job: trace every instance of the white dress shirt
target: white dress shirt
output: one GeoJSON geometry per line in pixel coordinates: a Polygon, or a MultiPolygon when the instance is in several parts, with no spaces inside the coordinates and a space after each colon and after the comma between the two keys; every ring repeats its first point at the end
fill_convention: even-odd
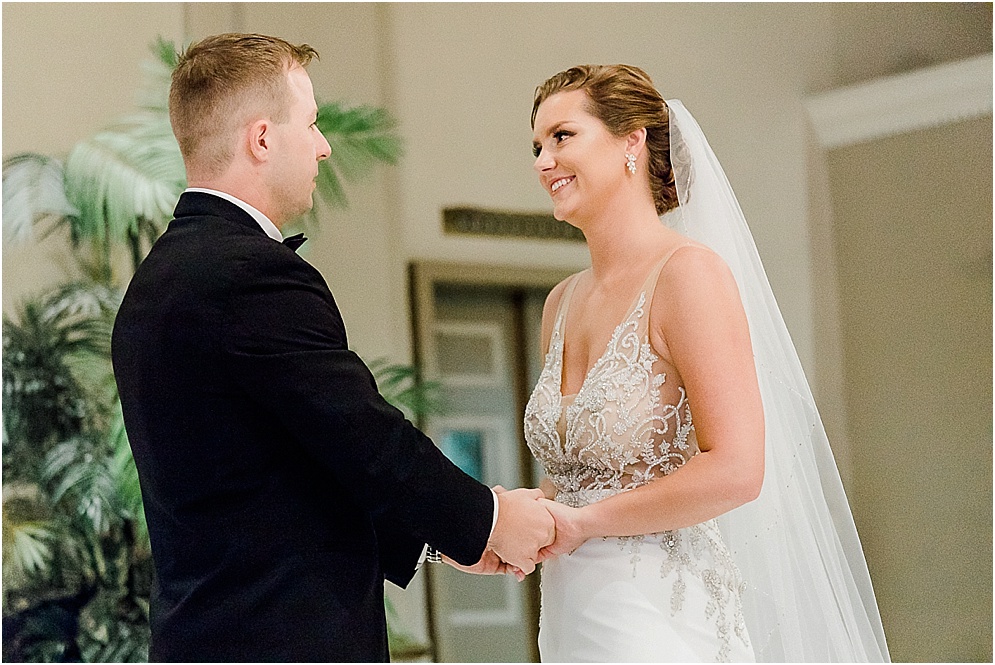
{"type": "Polygon", "coordinates": [[[208,194],[216,196],[228,201],[239,207],[249,214],[259,225],[267,235],[277,241],[282,242],[283,237],[280,231],[270,219],[263,213],[254,207],[238,198],[224,192],[207,188],[193,187],[189,187],[184,192],[195,192],[208,194]]]}

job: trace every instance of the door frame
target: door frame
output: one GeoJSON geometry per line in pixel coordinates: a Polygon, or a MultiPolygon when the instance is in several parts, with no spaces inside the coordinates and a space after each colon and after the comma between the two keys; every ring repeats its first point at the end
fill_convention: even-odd
{"type": "MultiPolygon", "coordinates": [[[[513,299],[521,296],[517,291],[528,289],[544,289],[548,291],[577,270],[436,261],[430,260],[409,262],[408,273],[413,361],[420,382],[426,373],[431,378],[433,368],[426,368],[426,360],[431,357],[428,346],[431,337],[428,333],[436,320],[435,287],[440,284],[462,286],[508,287],[513,299]]],[[[529,648],[533,661],[538,662],[538,622],[540,597],[538,575],[530,575],[526,580],[526,606],[529,648]]],[[[438,631],[433,594],[432,571],[428,565],[425,596],[427,625],[432,661],[438,663],[438,631]]],[[[514,369],[517,411],[523,412],[531,388],[528,384],[528,368],[521,353],[514,369]]],[[[521,341],[525,336],[525,322],[521,314],[523,307],[516,306],[515,336],[521,341]]],[[[529,479],[532,474],[532,464],[526,455],[520,457],[520,478],[529,479]]],[[[525,446],[523,428],[517,428],[517,435],[520,448],[525,446]]],[[[417,422],[420,428],[424,428],[425,422],[417,422]]]]}

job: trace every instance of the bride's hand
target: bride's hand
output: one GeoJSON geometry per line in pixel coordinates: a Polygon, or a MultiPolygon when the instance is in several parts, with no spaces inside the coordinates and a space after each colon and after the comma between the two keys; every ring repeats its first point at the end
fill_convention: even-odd
{"type": "Polygon", "coordinates": [[[556,525],[555,541],[540,550],[537,561],[541,562],[563,554],[572,553],[592,536],[586,531],[582,510],[542,498],[541,503],[553,517],[556,525]]]}
{"type": "Polygon", "coordinates": [[[456,562],[445,555],[442,555],[442,560],[451,566],[463,572],[474,574],[486,575],[509,574],[514,575],[519,582],[525,580],[525,573],[515,566],[508,564],[500,559],[494,551],[487,549],[477,563],[472,566],[464,566],[456,562]]]}

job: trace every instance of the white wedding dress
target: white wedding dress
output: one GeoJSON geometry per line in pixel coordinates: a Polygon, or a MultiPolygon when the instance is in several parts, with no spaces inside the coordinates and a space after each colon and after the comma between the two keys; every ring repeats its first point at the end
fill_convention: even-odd
{"type": "MultiPolygon", "coordinates": [[[[743,613],[742,595],[746,587],[714,520],[683,529],[631,537],[590,539],[574,552],[543,563],[539,645],[542,662],[698,662],[755,660],[743,613]]],[[[567,286],[557,312],[545,365],[525,411],[525,439],[558,491],[555,500],[577,508],[676,471],[698,452],[691,412],[678,371],[657,356],[649,343],[648,314],[658,276],[669,255],[651,272],[624,320],[616,327],[603,355],[591,368],[576,396],[561,396],[564,323],[577,276],[567,286]]]]}
{"type": "MultiPolygon", "coordinates": [[[[889,662],[890,656],[861,544],[814,398],[769,284],[746,220],[723,170],[696,121],[679,100],[668,100],[671,159],[679,206],[662,217],[661,222],[716,252],[727,264],[737,282],[749,326],[764,413],[766,470],[759,498],[703,524],[660,534],[590,540],[570,554],[543,563],[539,650],[544,661],[642,661],[889,662]]],[[[674,472],[698,452],[691,412],[678,370],[657,357],[649,342],[647,317],[659,271],[668,257],[661,257],[661,265],[653,271],[575,397],[561,395],[564,320],[576,280],[567,286],[555,320],[544,368],[524,414],[526,440],[558,491],[557,500],[572,506],[583,506],[674,472]]]]}

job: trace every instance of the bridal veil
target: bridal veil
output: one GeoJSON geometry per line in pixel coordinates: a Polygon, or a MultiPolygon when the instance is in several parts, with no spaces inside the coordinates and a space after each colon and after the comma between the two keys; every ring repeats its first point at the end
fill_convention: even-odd
{"type": "Polygon", "coordinates": [[[720,528],[747,585],[743,598],[745,617],[758,661],[889,661],[889,654],[866,563],[832,452],[809,386],[765,274],[749,228],[727,178],[696,121],[679,100],[669,100],[671,155],[680,206],[663,216],[663,221],[682,233],[710,247],[726,261],[735,276],[748,318],[764,409],[766,429],[766,476],[759,498],[718,518],[720,528]]]}

